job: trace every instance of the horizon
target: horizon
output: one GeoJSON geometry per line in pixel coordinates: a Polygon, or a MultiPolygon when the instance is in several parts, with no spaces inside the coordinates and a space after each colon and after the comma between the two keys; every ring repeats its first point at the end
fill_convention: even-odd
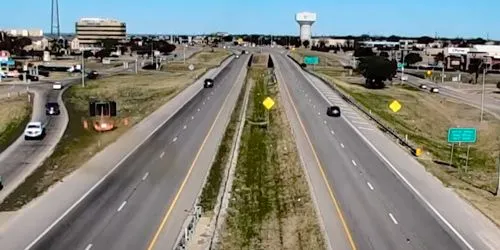
{"type": "MultiPolygon", "coordinates": [[[[267,4],[260,1],[237,3],[226,0],[221,0],[215,4],[197,0],[193,0],[188,4],[176,2],[168,3],[152,0],[147,4],[140,4],[127,0],[109,0],[105,2],[94,0],[89,0],[84,3],[59,1],[59,8],[61,33],[74,33],[74,23],[82,17],[100,17],[120,20],[127,24],[127,33],[159,35],[164,34],[209,34],[219,30],[234,34],[281,34],[285,36],[297,36],[300,28],[293,18],[297,12],[308,11],[317,13],[318,19],[312,27],[313,37],[328,36],[358,36],[365,34],[372,36],[390,36],[394,34],[404,37],[436,36],[450,38],[478,38],[500,40],[500,32],[496,28],[500,23],[494,16],[496,7],[500,7],[500,2],[492,0],[484,0],[488,4],[471,5],[464,0],[443,0],[438,4],[434,4],[430,0],[410,1],[403,3],[394,3],[389,0],[381,0],[376,3],[366,0],[347,1],[339,0],[335,3],[325,0],[318,0],[311,4],[298,1],[285,1],[277,0],[267,4]],[[457,18],[455,13],[467,13],[467,18],[457,18]]],[[[42,29],[45,33],[50,34],[50,1],[25,0],[27,8],[21,13],[17,11],[5,11],[2,28],[9,29],[42,29]]],[[[3,9],[17,9],[16,3],[12,1],[4,3],[3,9]]]]}

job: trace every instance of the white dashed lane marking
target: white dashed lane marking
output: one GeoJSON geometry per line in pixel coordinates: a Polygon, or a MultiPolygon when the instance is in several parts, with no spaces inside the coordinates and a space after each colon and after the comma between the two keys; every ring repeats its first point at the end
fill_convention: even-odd
{"type": "Polygon", "coordinates": [[[389,213],[389,216],[393,222],[393,223],[397,225],[398,223],[398,222],[392,214],[393,213],[389,213]]]}
{"type": "Polygon", "coordinates": [[[172,142],[173,141],[174,143],[177,139],[177,138],[178,137],[173,138],[172,142]]]}
{"type": "Polygon", "coordinates": [[[124,201],[117,210],[119,212],[123,209],[127,202],[128,201],[124,201]]]}
{"type": "Polygon", "coordinates": [[[352,159],[352,164],[355,166],[357,166],[356,162],[353,160],[352,159]]]}
{"type": "Polygon", "coordinates": [[[142,178],[143,181],[146,180],[149,175],[149,172],[146,172],[142,178]]]}
{"type": "Polygon", "coordinates": [[[163,152],[160,154],[160,158],[163,158],[165,154],[165,152],[163,152]]]}
{"type": "Polygon", "coordinates": [[[91,244],[87,245],[88,246],[84,249],[86,250],[90,250],[93,246],[94,245],[91,244]]]}
{"type": "Polygon", "coordinates": [[[374,188],[370,182],[367,182],[368,187],[372,190],[374,190],[374,188]]]}

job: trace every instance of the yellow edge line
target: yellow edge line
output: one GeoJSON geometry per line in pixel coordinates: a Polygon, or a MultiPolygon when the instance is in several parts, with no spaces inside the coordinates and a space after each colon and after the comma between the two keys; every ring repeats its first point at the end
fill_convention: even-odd
{"type": "MultiPolygon", "coordinates": [[[[349,229],[345,220],[342,212],[338,202],[330,185],[327,179],[321,163],[314,147],[311,141],[300,117],[296,107],[291,96],[287,86],[284,83],[285,90],[292,106],[294,110],[298,120],[305,135],[309,145],[313,153],[314,157],[323,179],[327,187],[330,196],[333,201],[337,213],[342,223],[344,230],[352,249],[355,250],[357,249],[349,229]]],[[[281,71],[280,74],[282,77],[281,71]]]]}
{"type": "MultiPolygon", "coordinates": [[[[172,202],[162,220],[158,228],[147,249],[148,250],[153,250],[156,243],[161,232],[165,226],[168,219],[176,203],[180,196],[180,194],[183,190],[199,157],[199,156],[207,141],[219,117],[222,112],[223,108],[229,99],[232,88],[231,88],[222,105],[216,117],[202,143],[189,169],[187,174],[182,183],[172,202]]],[[[235,84],[233,87],[237,85],[235,84]]]]}

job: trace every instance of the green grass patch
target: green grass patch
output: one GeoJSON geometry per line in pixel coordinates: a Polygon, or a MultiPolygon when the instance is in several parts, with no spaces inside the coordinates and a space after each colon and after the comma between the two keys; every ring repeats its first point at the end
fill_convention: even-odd
{"type": "Polygon", "coordinates": [[[225,229],[219,249],[324,249],[324,244],[307,186],[289,128],[284,125],[286,121],[282,112],[278,106],[277,86],[268,84],[272,72],[258,67],[249,69],[249,76],[252,80],[253,85],[250,96],[247,112],[247,121],[264,121],[268,116],[267,111],[262,103],[265,98],[270,97],[274,99],[277,104],[269,111],[269,122],[267,126],[246,122],[242,136],[238,161],[235,172],[225,229]]]}
{"type": "Polygon", "coordinates": [[[4,117],[0,119],[0,152],[1,152],[8,148],[18,137],[22,135],[25,127],[30,120],[31,115],[32,111],[32,105],[27,102],[27,95],[22,95],[20,96],[0,99],[0,104],[4,110],[2,112],[4,117]]]}

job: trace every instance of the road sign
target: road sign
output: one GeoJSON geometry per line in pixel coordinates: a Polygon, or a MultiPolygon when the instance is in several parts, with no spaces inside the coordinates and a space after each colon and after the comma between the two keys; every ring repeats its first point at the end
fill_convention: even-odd
{"type": "Polygon", "coordinates": [[[263,104],[265,108],[269,110],[270,109],[274,106],[275,103],[274,100],[273,100],[269,97],[268,97],[263,101],[262,105],[263,104]]]}
{"type": "Polygon", "coordinates": [[[305,56],[304,59],[304,63],[308,65],[315,65],[319,64],[319,57],[315,56],[305,56]]]}
{"type": "Polygon", "coordinates": [[[402,107],[402,105],[396,100],[394,100],[389,106],[390,109],[394,112],[398,112],[402,107]]]}
{"type": "Polygon", "coordinates": [[[432,74],[432,71],[429,70],[425,73],[429,76],[433,75],[432,74]]]}
{"type": "Polygon", "coordinates": [[[407,64],[408,63],[397,63],[397,68],[400,69],[404,68],[407,64]]]}
{"type": "Polygon", "coordinates": [[[477,132],[476,128],[449,128],[448,133],[448,138],[447,136],[448,143],[475,143],[477,140],[477,132]]]}

